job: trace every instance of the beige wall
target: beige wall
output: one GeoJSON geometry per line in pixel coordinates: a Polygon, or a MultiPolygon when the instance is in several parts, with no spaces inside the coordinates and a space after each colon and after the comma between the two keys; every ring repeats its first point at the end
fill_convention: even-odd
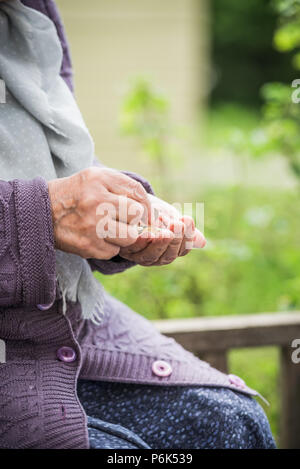
{"type": "Polygon", "coordinates": [[[63,15],[72,50],[76,76],[76,94],[86,121],[95,139],[97,152],[106,163],[116,167],[126,167],[130,169],[142,169],[143,165],[140,161],[131,141],[120,137],[118,133],[118,114],[121,98],[130,79],[138,75],[145,75],[151,77],[155,85],[167,93],[171,100],[173,120],[184,123],[188,122],[194,115],[206,85],[206,54],[205,31],[206,23],[204,0],[58,0],[57,2],[63,15]]]}

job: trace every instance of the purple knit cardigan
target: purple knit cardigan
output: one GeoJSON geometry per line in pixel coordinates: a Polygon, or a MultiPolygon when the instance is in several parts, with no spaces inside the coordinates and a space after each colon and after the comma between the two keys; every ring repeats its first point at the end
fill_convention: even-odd
{"type": "MultiPolygon", "coordinates": [[[[159,385],[190,385],[223,386],[248,394],[256,394],[239,380],[219,372],[186,351],[172,339],[160,335],[149,322],[109,295],[105,296],[105,317],[102,326],[96,326],[90,322],[81,320],[79,304],[69,303],[66,316],[62,314],[62,303],[55,276],[55,254],[51,210],[46,182],[40,178],[29,180],[0,181],[0,337],[6,347],[6,362],[0,364],[0,448],[89,448],[86,416],[77,396],[76,383],[79,378],[98,380],[159,385]],[[153,366],[159,360],[163,360],[172,373],[165,377],[156,372],[153,366]]],[[[53,0],[24,0],[25,4],[46,14],[55,22],[64,52],[61,75],[72,88],[72,74],[70,58],[62,24],[53,0]]],[[[108,261],[91,261],[92,267],[105,274],[117,273],[133,265],[118,257],[108,261]]],[[[140,177],[132,175],[142,183],[150,192],[150,185],[140,177]]]]}

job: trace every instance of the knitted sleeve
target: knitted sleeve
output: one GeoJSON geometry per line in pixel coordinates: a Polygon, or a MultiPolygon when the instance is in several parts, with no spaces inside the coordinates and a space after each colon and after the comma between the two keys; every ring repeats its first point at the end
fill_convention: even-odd
{"type": "Polygon", "coordinates": [[[55,254],[51,212],[47,183],[41,177],[29,181],[21,180],[15,180],[8,182],[0,180],[0,306],[7,307],[20,304],[29,305],[48,304],[54,301],[56,290],[55,261],[55,254]]]}

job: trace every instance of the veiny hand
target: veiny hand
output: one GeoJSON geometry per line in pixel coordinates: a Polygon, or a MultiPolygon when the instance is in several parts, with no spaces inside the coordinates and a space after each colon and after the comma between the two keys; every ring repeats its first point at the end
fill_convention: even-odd
{"type": "Polygon", "coordinates": [[[56,248],[69,253],[73,253],[85,258],[110,259],[118,254],[121,247],[127,247],[134,243],[138,237],[137,225],[150,208],[147,193],[140,183],[117,171],[109,169],[96,167],[87,169],[69,177],[52,180],[48,184],[52,213],[56,248]]]}
{"type": "Polygon", "coordinates": [[[159,214],[156,224],[159,230],[146,231],[142,233],[133,245],[127,247],[121,248],[120,253],[121,257],[144,266],[159,266],[172,263],[178,256],[184,256],[189,253],[192,247],[197,248],[202,248],[206,245],[206,240],[200,231],[196,229],[193,219],[187,216],[182,217],[180,213],[172,206],[165,202],[151,195],[147,195],[149,200],[159,214]]]}

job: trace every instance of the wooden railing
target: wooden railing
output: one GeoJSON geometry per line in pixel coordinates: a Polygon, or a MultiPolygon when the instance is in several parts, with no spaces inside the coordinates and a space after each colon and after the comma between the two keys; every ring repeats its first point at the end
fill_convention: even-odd
{"type": "MultiPolygon", "coordinates": [[[[276,346],[280,348],[280,387],[279,391],[281,398],[280,425],[280,448],[295,448],[300,449],[300,364],[292,362],[292,354],[295,350],[291,345],[294,339],[300,339],[300,312],[258,314],[243,316],[204,318],[197,318],[155,321],[156,327],[163,333],[174,338],[187,349],[222,371],[228,372],[227,354],[230,349],[237,348],[269,346],[276,346]]],[[[259,393],[264,394],[264,389],[258,389],[259,393]]]]}

